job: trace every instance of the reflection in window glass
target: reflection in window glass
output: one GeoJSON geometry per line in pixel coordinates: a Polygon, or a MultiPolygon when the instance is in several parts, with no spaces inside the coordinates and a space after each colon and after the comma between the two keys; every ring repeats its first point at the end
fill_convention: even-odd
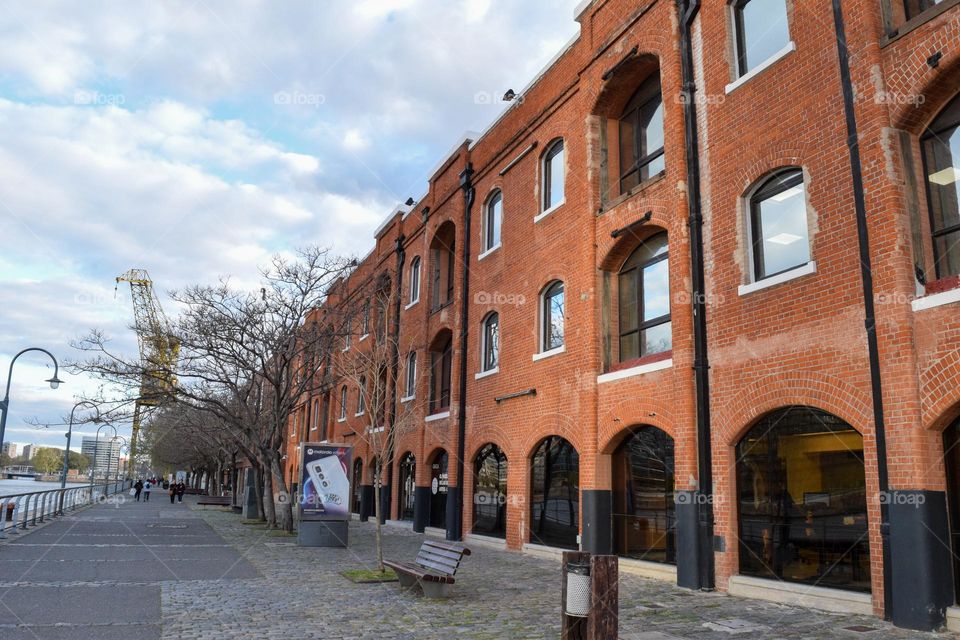
{"type": "Polygon", "coordinates": [[[431,466],[431,493],[429,522],[431,527],[446,529],[446,515],[448,484],[448,455],[445,451],[441,451],[434,456],[431,466]]]}
{"type": "Polygon", "coordinates": [[[786,4],[785,0],[741,0],[734,5],[735,21],[737,39],[738,71],[740,76],[744,75],[761,63],[767,60],[785,47],[790,42],[786,4]]]}
{"type": "Polygon", "coordinates": [[[664,123],[663,106],[659,74],[655,71],[640,87],[628,103],[619,121],[620,191],[624,194],[665,169],[664,150],[664,123]]]}
{"type": "Polygon", "coordinates": [[[399,485],[400,493],[398,502],[399,506],[399,511],[398,515],[400,520],[413,520],[414,516],[415,492],[415,471],[416,467],[415,458],[412,453],[407,453],[401,460],[399,467],[399,485]]]}
{"type": "Polygon", "coordinates": [[[562,282],[555,282],[546,289],[543,296],[543,308],[542,312],[543,322],[542,351],[547,351],[558,348],[564,345],[564,286],[562,282]]]}
{"type": "Polygon", "coordinates": [[[670,312],[670,296],[667,234],[662,232],[644,241],[625,262],[619,274],[618,312],[619,324],[619,360],[623,362],[672,349],[672,328],[670,312]]]}
{"type": "Polygon", "coordinates": [[[934,121],[922,138],[931,229],[937,278],[960,275],[960,97],[956,97],[934,121]]]}
{"type": "Polygon", "coordinates": [[[559,436],[552,436],[544,440],[533,456],[531,474],[532,487],[530,543],[574,549],[578,547],[577,537],[579,533],[579,460],[578,453],[569,442],[559,436]]]}
{"type": "Polygon", "coordinates": [[[484,250],[489,250],[500,245],[501,239],[502,209],[502,194],[498,191],[492,196],[488,202],[486,212],[484,234],[484,250]]]}
{"type": "Polygon", "coordinates": [[[870,562],[865,478],[862,436],[839,418],[820,410],[807,407],[790,407],[775,412],[760,420],[737,445],[737,483],[740,536],[740,574],[866,592],[870,590],[870,562]]]}
{"type": "Polygon", "coordinates": [[[543,210],[546,211],[558,205],[564,201],[564,144],[562,140],[558,140],[550,148],[544,156],[544,195],[543,210]]]}
{"type": "Polygon", "coordinates": [[[802,171],[798,169],[791,169],[775,175],[766,181],[751,199],[754,269],[755,279],[759,280],[805,264],[810,261],[810,255],[805,193],[802,171]]]}
{"type": "Polygon", "coordinates": [[[507,474],[507,461],[505,455],[496,445],[488,444],[477,455],[474,467],[474,510],[473,533],[501,538],[505,538],[506,534],[507,474]]]}
{"type": "Polygon", "coordinates": [[[419,257],[415,257],[411,263],[410,274],[410,296],[409,303],[413,303],[419,300],[421,264],[421,261],[419,257]]]}
{"type": "Polygon", "coordinates": [[[904,4],[905,16],[908,20],[922,13],[928,9],[941,3],[944,0],[904,0],[904,4]]]}
{"type": "Polygon", "coordinates": [[[482,371],[489,371],[497,368],[499,361],[499,317],[497,313],[492,313],[485,319],[483,324],[482,353],[482,371]]]}
{"type": "Polygon", "coordinates": [[[613,461],[614,503],[614,537],[616,553],[622,556],[665,563],[675,563],[674,445],[673,438],[655,427],[643,427],[633,432],[616,451],[613,461]]]}
{"type": "Polygon", "coordinates": [[[408,357],[406,372],[406,397],[412,397],[415,395],[416,381],[416,352],[411,352],[408,357]]]}

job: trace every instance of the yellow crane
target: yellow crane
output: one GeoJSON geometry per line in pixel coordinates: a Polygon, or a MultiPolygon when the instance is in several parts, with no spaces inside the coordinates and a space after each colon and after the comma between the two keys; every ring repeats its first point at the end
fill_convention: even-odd
{"type": "Polygon", "coordinates": [[[133,475],[142,413],[144,407],[156,406],[172,399],[175,395],[176,379],[175,372],[180,346],[179,340],[173,335],[169,323],[155,294],[150,276],[145,269],[131,269],[116,278],[117,287],[122,282],[130,283],[134,315],[134,326],[138,340],[142,369],[139,394],[135,404],[127,472],[133,475]]]}

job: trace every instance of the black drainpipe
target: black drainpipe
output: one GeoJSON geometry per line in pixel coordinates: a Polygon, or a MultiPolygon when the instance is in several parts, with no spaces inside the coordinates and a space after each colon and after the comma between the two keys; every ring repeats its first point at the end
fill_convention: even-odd
{"type": "MultiPolygon", "coordinates": [[[[887,495],[889,489],[884,415],[882,397],[879,352],[876,328],[871,260],[861,162],[858,143],[858,132],[854,104],[854,96],[849,61],[849,53],[846,42],[844,20],[840,0],[832,1],[839,60],[839,67],[847,132],[847,145],[849,153],[853,186],[863,293],[869,361],[878,467],[877,471],[880,496],[887,495]]],[[[890,559],[890,524],[887,500],[881,499],[880,504],[884,602],[884,618],[889,620],[891,616],[892,596],[892,575],[890,559]]]]}
{"type": "Polygon", "coordinates": [[[467,343],[469,332],[469,284],[471,232],[471,212],[475,197],[475,190],[472,183],[473,167],[469,161],[459,177],[465,205],[464,220],[463,249],[462,254],[463,266],[461,292],[460,345],[461,350],[459,374],[458,423],[457,486],[448,488],[447,529],[447,539],[457,541],[462,539],[463,490],[465,470],[464,458],[465,452],[467,370],[467,343]]]}
{"type": "MultiPolygon", "coordinates": [[[[685,126],[685,144],[687,175],[690,245],[692,269],[691,275],[694,330],[694,364],[696,400],[698,467],[699,487],[693,498],[697,507],[697,586],[704,590],[713,590],[715,585],[714,548],[714,528],[711,432],[705,281],[705,272],[703,250],[703,223],[700,181],[699,151],[696,102],[694,98],[696,90],[691,33],[692,25],[700,7],[700,0],[676,0],[681,19],[680,38],[682,83],[682,98],[685,126]]],[[[693,586],[692,581],[684,586],[693,586]]]]}

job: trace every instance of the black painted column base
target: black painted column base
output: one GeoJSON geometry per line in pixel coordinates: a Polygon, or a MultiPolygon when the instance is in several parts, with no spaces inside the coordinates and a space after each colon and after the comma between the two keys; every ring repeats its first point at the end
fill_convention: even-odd
{"type": "Polygon", "coordinates": [[[893,490],[881,496],[886,499],[890,525],[890,565],[892,572],[892,601],[890,608],[892,621],[896,626],[916,630],[931,631],[941,627],[946,621],[946,609],[954,603],[954,593],[949,528],[945,493],[938,491],[893,490]]]}
{"type": "Polygon", "coordinates": [[[381,486],[380,493],[380,506],[381,510],[380,523],[385,524],[386,520],[390,518],[391,504],[391,488],[389,485],[381,486]]]}
{"type": "Polygon", "coordinates": [[[700,579],[699,528],[698,491],[675,491],[676,545],[677,583],[681,587],[698,590],[701,588],[700,579]]]}
{"type": "Polygon", "coordinates": [[[360,508],[359,517],[361,522],[367,522],[374,512],[374,487],[371,485],[361,485],[360,508]]]}
{"type": "Polygon", "coordinates": [[[612,490],[589,490],[583,489],[581,493],[581,499],[583,519],[582,525],[581,550],[596,555],[609,555],[613,553],[612,498],[612,490]]]}
{"type": "Polygon", "coordinates": [[[461,487],[449,486],[447,494],[446,521],[446,539],[450,541],[461,541],[462,514],[461,487]]]}
{"type": "Polygon", "coordinates": [[[429,486],[423,487],[419,486],[415,486],[414,491],[414,511],[412,529],[418,533],[423,533],[429,521],[429,512],[431,496],[431,489],[429,486]]]}

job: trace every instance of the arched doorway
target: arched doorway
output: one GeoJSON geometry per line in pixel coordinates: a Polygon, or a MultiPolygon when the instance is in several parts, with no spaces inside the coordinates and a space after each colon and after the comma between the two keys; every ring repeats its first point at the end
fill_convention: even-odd
{"type": "Polygon", "coordinates": [[[354,462],[352,480],[352,498],[351,511],[357,514],[361,513],[362,480],[363,464],[362,459],[357,458],[354,462]]]}
{"type": "Polygon", "coordinates": [[[507,466],[507,460],[500,448],[493,444],[486,444],[478,453],[474,461],[473,533],[505,539],[506,533],[507,466]]]}
{"type": "Polygon", "coordinates": [[[408,451],[401,459],[399,466],[398,519],[412,521],[414,517],[415,491],[415,476],[416,464],[414,455],[408,451]]]}
{"type": "Polygon", "coordinates": [[[675,562],[674,440],[661,429],[649,426],[633,429],[613,455],[613,501],[614,547],[617,554],[626,557],[671,564],[675,562]]]}
{"type": "Polygon", "coordinates": [[[446,529],[446,515],[448,484],[448,453],[444,450],[440,450],[434,456],[431,463],[431,493],[429,519],[429,527],[446,529]]]}
{"type": "Polygon", "coordinates": [[[530,541],[534,543],[566,548],[577,548],[579,531],[579,457],[575,448],[564,437],[550,436],[540,444],[533,455],[531,469],[531,524],[530,541]]]}
{"type": "Polygon", "coordinates": [[[737,488],[740,537],[739,560],[741,574],[864,592],[870,592],[870,562],[863,445],[862,435],[841,419],[824,411],[810,407],[794,406],[774,411],[758,421],[737,444],[737,488]]]}
{"type": "Polygon", "coordinates": [[[960,419],[956,419],[944,432],[944,458],[947,482],[946,495],[951,535],[951,545],[954,565],[953,569],[955,596],[960,600],[960,559],[957,554],[960,550],[960,419]]]}

